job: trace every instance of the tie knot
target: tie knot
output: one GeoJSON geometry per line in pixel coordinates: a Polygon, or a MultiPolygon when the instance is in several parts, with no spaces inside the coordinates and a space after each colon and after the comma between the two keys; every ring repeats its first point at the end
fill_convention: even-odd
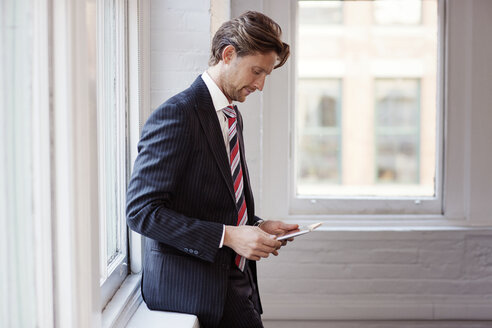
{"type": "Polygon", "coordinates": [[[236,113],[234,107],[231,105],[230,105],[222,109],[222,110],[226,115],[227,116],[231,118],[236,118],[236,113]]]}

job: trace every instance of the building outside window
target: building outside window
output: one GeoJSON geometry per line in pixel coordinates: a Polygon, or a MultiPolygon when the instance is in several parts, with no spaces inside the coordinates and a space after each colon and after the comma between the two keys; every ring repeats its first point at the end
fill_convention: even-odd
{"type": "Polygon", "coordinates": [[[297,197],[434,197],[436,192],[436,168],[438,164],[436,87],[438,38],[437,1],[300,1],[297,8],[297,33],[295,45],[296,79],[294,158],[294,187],[297,197]]]}
{"type": "Polygon", "coordinates": [[[341,1],[303,1],[302,6],[303,10],[299,12],[299,20],[300,24],[305,25],[318,25],[337,24],[341,24],[343,20],[343,5],[341,1]]]}
{"type": "Polygon", "coordinates": [[[373,16],[375,24],[384,25],[414,25],[422,23],[422,4],[421,0],[378,0],[373,2],[373,16]]]}
{"type": "Polygon", "coordinates": [[[299,150],[298,155],[298,176],[297,186],[299,194],[314,188],[321,182],[333,184],[338,184],[341,180],[340,150],[341,140],[341,81],[337,79],[298,79],[298,107],[304,109],[297,112],[298,132],[297,146],[299,150]]]}
{"type": "Polygon", "coordinates": [[[375,168],[376,182],[381,183],[406,184],[420,184],[420,134],[420,84],[418,79],[376,79],[375,84],[375,148],[376,159],[375,168]]]}

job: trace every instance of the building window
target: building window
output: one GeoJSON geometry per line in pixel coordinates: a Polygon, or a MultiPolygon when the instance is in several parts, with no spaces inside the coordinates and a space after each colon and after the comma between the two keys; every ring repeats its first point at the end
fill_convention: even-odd
{"type": "Polygon", "coordinates": [[[299,2],[299,20],[300,24],[305,25],[326,25],[341,24],[343,20],[343,7],[341,1],[311,1],[303,0],[299,2]]]}
{"type": "Polygon", "coordinates": [[[341,156],[340,150],[341,140],[341,81],[337,79],[299,79],[298,83],[297,130],[298,139],[296,149],[298,149],[297,160],[297,193],[302,195],[317,194],[319,189],[325,184],[339,184],[341,176],[340,160],[341,156]]]}
{"type": "MultiPolygon", "coordinates": [[[[420,176],[420,81],[416,79],[376,79],[375,84],[375,143],[376,161],[375,165],[376,175],[376,181],[379,183],[408,184],[412,185],[419,184],[420,176]]],[[[433,191],[431,187],[428,193],[433,196],[433,191]]]]}

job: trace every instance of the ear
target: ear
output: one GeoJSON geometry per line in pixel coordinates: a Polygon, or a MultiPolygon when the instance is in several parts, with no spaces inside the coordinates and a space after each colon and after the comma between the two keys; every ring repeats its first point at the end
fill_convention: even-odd
{"type": "Polygon", "coordinates": [[[236,56],[236,51],[233,45],[229,45],[225,47],[222,52],[222,60],[225,64],[229,64],[236,56]]]}

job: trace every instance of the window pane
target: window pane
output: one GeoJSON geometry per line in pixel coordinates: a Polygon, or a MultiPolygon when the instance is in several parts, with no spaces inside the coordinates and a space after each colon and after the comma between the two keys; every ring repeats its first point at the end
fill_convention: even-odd
{"type": "Polygon", "coordinates": [[[296,194],[302,196],[332,197],[337,196],[435,196],[436,156],[437,0],[420,1],[416,0],[350,1],[298,1],[298,22],[295,54],[297,71],[296,96],[295,142],[294,149],[296,194]],[[337,7],[342,18],[337,25],[333,23],[333,9],[337,7]],[[328,13],[325,8],[331,8],[332,12],[328,13]]]}
{"type": "MultiPolygon", "coordinates": [[[[125,35],[124,2],[120,1],[100,1],[99,5],[103,18],[98,26],[98,34],[102,39],[98,48],[100,61],[98,67],[100,71],[98,85],[98,131],[99,165],[100,212],[102,229],[101,244],[101,256],[106,259],[108,269],[117,259],[126,254],[125,213],[126,167],[127,169],[126,150],[127,141],[126,132],[126,123],[127,115],[125,94],[126,90],[125,47],[125,35]]],[[[109,269],[105,273],[103,276],[110,274],[109,269]]]]}
{"type": "Polygon", "coordinates": [[[102,110],[104,114],[104,121],[105,129],[103,130],[104,136],[105,156],[106,156],[104,164],[105,172],[104,176],[107,189],[105,200],[106,204],[106,209],[107,253],[108,264],[117,255],[118,251],[118,195],[116,187],[117,186],[119,166],[117,161],[118,153],[118,136],[120,128],[118,125],[118,119],[122,114],[121,108],[118,108],[118,82],[116,74],[118,59],[118,51],[116,42],[115,15],[115,9],[112,1],[106,1],[104,35],[105,39],[104,60],[105,77],[103,82],[105,90],[105,106],[102,110]]]}

